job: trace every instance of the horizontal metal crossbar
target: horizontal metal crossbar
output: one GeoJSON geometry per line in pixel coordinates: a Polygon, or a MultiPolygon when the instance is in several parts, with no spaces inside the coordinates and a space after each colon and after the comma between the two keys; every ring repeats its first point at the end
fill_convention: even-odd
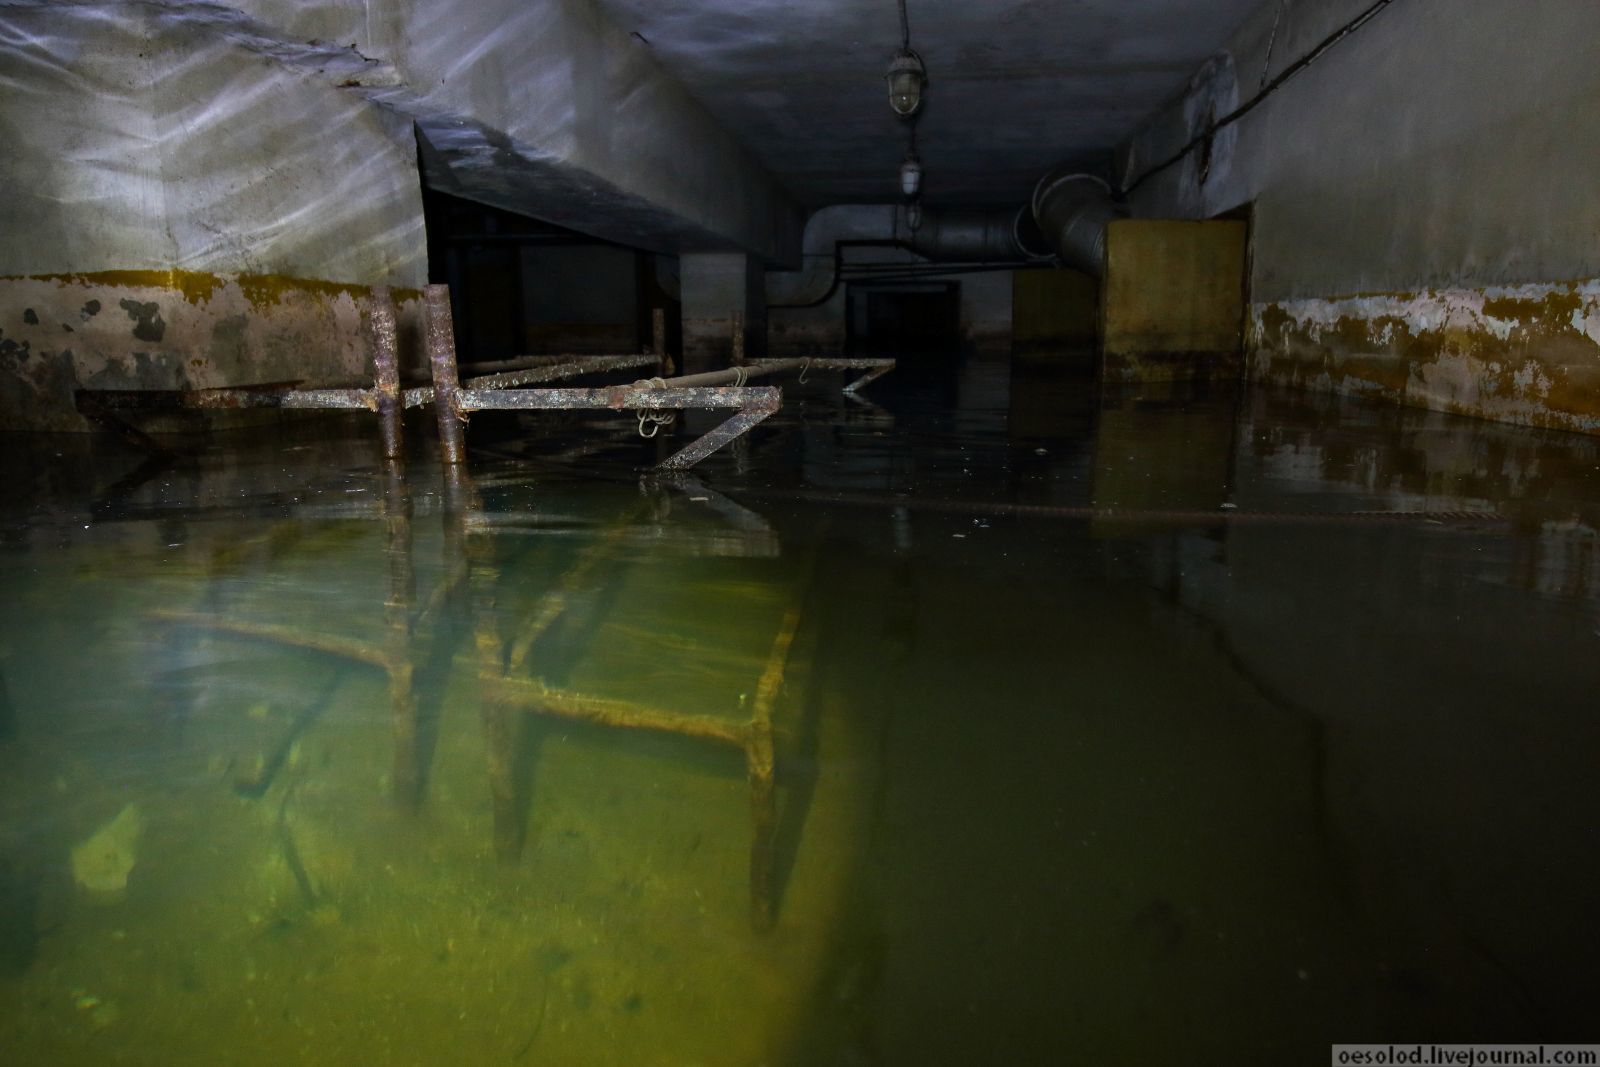
{"type": "Polygon", "coordinates": [[[770,414],[781,407],[781,389],[772,386],[750,387],[661,387],[635,384],[593,388],[499,389],[463,389],[456,395],[461,411],[500,410],[581,410],[585,409],[630,410],[648,409],[652,410],[746,408],[770,414]]]}
{"type": "Polygon", "coordinates": [[[184,390],[78,390],[75,396],[80,409],[86,404],[97,405],[103,410],[138,410],[147,411],[255,409],[312,409],[377,411],[377,391],[373,389],[319,389],[261,388],[243,387],[184,390]]]}
{"type": "MultiPolygon", "coordinates": [[[[462,388],[483,390],[512,388],[592,374],[656,366],[660,360],[654,354],[631,354],[584,357],[569,357],[560,362],[548,363],[465,379],[461,383],[462,388]]],[[[434,403],[434,389],[430,386],[407,389],[404,393],[404,405],[408,408],[424,406],[434,403]]]]}
{"type": "MultiPolygon", "coordinates": [[[[846,394],[854,394],[867,385],[895,369],[897,363],[894,359],[880,358],[814,357],[803,361],[803,371],[812,369],[827,370],[861,370],[867,372],[846,385],[843,390],[846,394]]],[[[792,362],[787,360],[765,359],[757,359],[749,361],[752,366],[765,366],[792,362]]]]}

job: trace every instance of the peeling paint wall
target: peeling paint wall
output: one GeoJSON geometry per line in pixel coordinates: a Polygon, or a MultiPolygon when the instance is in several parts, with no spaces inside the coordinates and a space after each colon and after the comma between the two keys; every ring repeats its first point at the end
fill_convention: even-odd
{"type": "Polygon", "coordinates": [[[1120,149],[1117,170],[1138,215],[1203,219],[1252,204],[1251,376],[1486,417],[1593,431],[1597,428],[1600,347],[1593,332],[1593,293],[1600,279],[1600,199],[1593,194],[1593,169],[1600,152],[1600,71],[1590,44],[1600,36],[1600,6],[1583,0],[1406,0],[1391,4],[1201,149],[1143,182],[1139,179],[1204,129],[1207,118],[1253,99],[1267,83],[1370,5],[1370,0],[1265,0],[1218,59],[1197,72],[1188,89],[1120,149]]]}
{"type": "Polygon", "coordinates": [[[1501,286],[1327,299],[1307,299],[1255,304],[1250,327],[1251,377],[1261,381],[1397,400],[1404,404],[1524,424],[1600,433],[1600,281],[1560,285],[1501,286]]]}
{"type": "MultiPolygon", "coordinates": [[[[74,410],[73,391],[78,388],[117,389],[127,388],[180,389],[302,381],[309,385],[370,385],[369,290],[363,286],[313,283],[279,276],[247,275],[220,276],[194,272],[124,271],[0,279],[0,427],[42,430],[82,430],[88,426],[74,410]]],[[[420,296],[415,290],[397,290],[402,365],[421,375],[420,296]]]]}
{"type": "Polygon", "coordinates": [[[0,118],[10,179],[0,206],[0,393],[0,428],[86,429],[71,403],[73,387],[179,388],[296,380],[318,385],[364,380],[367,351],[361,325],[368,284],[419,287],[426,279],[426,248],[415,141],[410,122],[321,77],[250,49],[163,4],[62,3],[0,6],[0,59],[6,76],[0,118]]]}

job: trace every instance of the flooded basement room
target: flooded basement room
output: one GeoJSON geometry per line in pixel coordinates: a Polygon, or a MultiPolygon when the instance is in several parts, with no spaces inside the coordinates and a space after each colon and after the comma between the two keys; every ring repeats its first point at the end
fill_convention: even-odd
{"type": "Polygon", "coordinates": [[[7,1066],[1026,1067],[1033,1065],[1600,1064],[1600,199],[1592,177],[1600,151],[1600,4],[1559,0],[0,0],[0,1063],[7,1066]]]}

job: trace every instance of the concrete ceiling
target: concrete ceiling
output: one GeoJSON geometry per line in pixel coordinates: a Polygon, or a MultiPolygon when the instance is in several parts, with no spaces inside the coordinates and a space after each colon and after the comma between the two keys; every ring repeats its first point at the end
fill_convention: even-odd
{"type": "MultiPolygon", "coordinates": [[[[929,204],[999,205],[1020,202],[1040,174],[1059,163],[1095,166],[1219,49],[1260,0],[908,0],[912,45],[926,60],[931,85],[917,133],[929,204]]],[[[896,0],[595,0],[622,29],[635,32],[673,74],[800,199],[808,204],[888,201],[896,196],[898,166],[906,150],[906,130],[888,108],[883,74],[900,38],[896,0]]]]}

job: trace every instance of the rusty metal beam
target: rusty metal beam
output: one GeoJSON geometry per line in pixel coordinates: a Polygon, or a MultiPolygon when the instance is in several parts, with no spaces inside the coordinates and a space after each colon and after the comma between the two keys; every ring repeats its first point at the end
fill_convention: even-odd
{"type": "Polygon", "coordinates": [[[654,366],[658,360],[654,354],[641,354],[576,357],[559,363],[464,379],[461,384],[464,388],[479,389],[491,389],[510,388],[590,374],[654,366]]]}
{"type": "Polygon", "coordinates": [[[261,409],[354,410],[374,412],[378,410],[377,391],[369,389],[303,389],[244,386],[193,390],[77,390],[80,405],[85,402],[96,404],[107,410],[132,410],[155,411],[261,409]]]}
{"type": "Polygon", "coordinates": [[[457,403],[464,412],[487,410],[609,410],[616,411],[732,408],[741,409],[753,403],[771,402],[774,412],[781,404],[781,391],[774,387],[755,388],[680,386],[675,383],[690,379],[665,379],[665,388],[643,383],[592,388],[560,388],[517,390],[494,390],[464,389],[457,394],[457,403]]]}
{"type": "Polygon", "coordinates": [[[733,381],[734,371],[669,380],[663,387],[648,383],[587,389],[573,388],[518,390],[460,390],[455,399],[463,413],[481,410],[559,410],[668,411],[690,408],[700,409],[735,408],[738,413],[663,461],[658,469],[681,470],[689,468],[776,412],[781,407],[781,391],[774,387],[750,387],[682,386],[671,383],[710,378],[733,381]]]}
{"type": "Polygon", "coordinates": [[[396,460],[403,454],[403,411],[399,379],[396,313],[390,290],[387,286],[373,286],[370,313],[377,413],[380,421],[380,433],[383,455],[388,460],[396,460]]]}
{"type": "Polygon", "coordinates": [[[170,624],[193,626],[242,637],[269,641],[387,670],[389,666],[389,660],[384,650],[369,643],[337,635],[308,633],[291,626],[249,621],[201,612],[184,612],[168,610],[154,610],[147,614],[151,620],[170,624]]]}
{"type": "Polygon", "coordinates": [[[524,711],[611,727],[665,733],[724,744],[739,749],[745,749],[750,728],[748,724],[731,718],[713,715],[684,713],[621,700],[548,687],[536,678],[500,678],[496,684],[499,698],[509,706],[524,711]]]}
{"type": "Polygon", "coordinates": [[[448,467],[465,463],[464,425],[468,415],[458,402],[459,386],[449,289],[447,285],[428,285],[424,291],[424,312],[425,340],[433,377],[434,401],[439,429],[442,462],[448,467]]]}
{"type": "Polygon", "coordinates": [[[749,869],[751,922],[759,930],[771,929],[775,913],[775,875],[776,797],[774,733],[772,715],[782,685],[794,639],[799,627],[804,592],[803,588],[785,614],[758,683],[752,718],[747,727],[745,750],[748,777],[751,789],[753,835],[749,869]]]}
{"type": "MultiPolygon", "coordinates": [[[[847,394],[855,394],[867,385],[894,370],[897,364],[893,359],[879,358],[815,357],[800,361],[803,370],[859,370],[867,372],[845,386],[842,391],[847,394]]],[[[750,361],[752,368],[775,364],[788,364],[796,361],[790,360],[758,359],[750,361]]]]}
{"type": "Polygon", "coordinates": [[[656,469],[672,471],[687,470],[718,449],[742,436],[778,409],[778,403],[774,401],[769,405],[749,406],[658,464],[656,469]]]}
{"type": "Polygon", "coordinates": [[[508,643],[505,669],[508,673],[520,669],[525,663],[534,644],[566,611],[573,593],[592,570],[618,549],[627,535],[648,508],[649,504],[641,504],[630,509],[618,520],[610,524],[598,540],[586,547],[575,562],[566,570],[553,588],[543,596],[539,610],[526,621],[515,638],[508,643]]]}

